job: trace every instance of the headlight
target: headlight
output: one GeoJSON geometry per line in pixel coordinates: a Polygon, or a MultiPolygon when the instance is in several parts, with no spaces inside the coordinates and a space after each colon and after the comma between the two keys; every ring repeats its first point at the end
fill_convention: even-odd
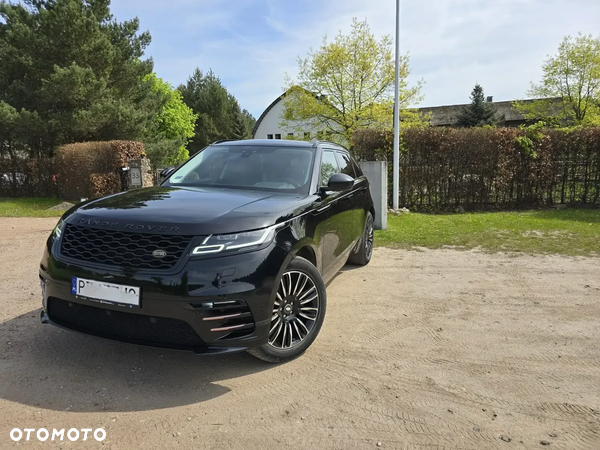
{"type": "Polygon", "coordinates": [[[275,235],[276,229],[281,227],[282,224],[259,230],[232,234],[212,235],[205,238],[200,246],[195,247],[192,251],[192,256],[198,256],[231,252],[253,251],[265,247],[271,243],[275,235]]]}
{"type": "Polygon", "coordinates": [[[61,218],[53,230],[51,236],[54,239],[59,239],[61,235],[64,228],[64,224],[65,224],[64,220],[61,218]]]}

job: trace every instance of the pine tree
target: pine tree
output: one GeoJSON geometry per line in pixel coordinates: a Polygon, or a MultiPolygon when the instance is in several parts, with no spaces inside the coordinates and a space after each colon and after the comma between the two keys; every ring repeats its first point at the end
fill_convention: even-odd
{"type": "Polygon", "coordinates": [[[144,140],[166,100],[152,91],[152,83],[142,81],[152,72],[152,59],[143,59],[144,51],[151,41],[149,32],[139,33],[139,21],[135,19],[118,23],[110,13],[110,0],[24,0],[20,2],[0,1],[0,94],[2,121],[9,124],[0,131],[0,147],[4,147],[7,153],[25,153],[35,157],[50,156],[56,146],[67,143],[90,140],[133,139],[144,140]]]}
{"type": "Polygon", "coordinates": [[[250,139],[250,132],[248,129],[247,122],[237,102],[236,101],[234,105],[233,120],[233,127],[232,125],[233,138],[240,140],[246,139],[250,139]]]}
{"type": "MultiPolygon", "coordinates": [[[[239,133],[236,132],[236,115],[240,110],[240,106],[235,98],[223,85],[219,77],[210,69],[205,75],[200,69],[196,69],[185,84],[180,85],[178,89],[181,93],[184,102],[198,117],[195,126],[194,136],[188,146],[190,154],[194,154],[216,140],[236,138],[239,133]]],[[[241,113],[242,122],[246,124],[245,133],[241,127],[237,130],[248,138],[256,120],[244,109],[241,113]]]]}
{"type": "Polygon", "coordinates": [[[456,124],[460,127],[481,127],[487,125],[497,125],[504,121],[504,117],[498,117],[497,110],[493,104],[485,101],[485,98],[483,88],[478,84],[476,84],[471,93],[471,104],[463,108],[459,115],[458,115],[456,124]]]}

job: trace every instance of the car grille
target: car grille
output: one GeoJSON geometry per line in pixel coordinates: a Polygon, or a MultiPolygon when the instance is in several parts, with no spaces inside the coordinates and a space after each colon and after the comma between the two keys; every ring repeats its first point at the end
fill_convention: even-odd
{"type": "Polygon", "coordinates": [[[176,236],[133,233],[111,230],[90,228],[67,224],[61,241],[61,252],[64,256],[84,261],[105,264],[146,269],[169,269],[175,266],[184,253],[192,239],[192,236],[176,236]],[[162,250],[166,252],[166,256],[159,258],[153,256],[154,250],[162,250]]]}
{"type": "Polygon", "coordinates": [[[180,348],[195,348],[205,344],[187,322],[171,318],[154,317],[143,315],[105,309],[66,301],[52,297],[48,301],[48,314],[51,320],[61,326],[89,334],[141,344],[180,348]]]}

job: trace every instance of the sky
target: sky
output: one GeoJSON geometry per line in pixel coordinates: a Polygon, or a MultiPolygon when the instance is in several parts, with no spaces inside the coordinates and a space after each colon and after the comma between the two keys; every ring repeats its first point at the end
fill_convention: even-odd
{"type": "MultiPolygon", "coordinates": [[[[376,37],[395,34],[395,0],[112,0],[111,10],[118,21],[139,17],[141,31],[149,30],[153,40],[145,54],[154,60],[156,74],[176,86],[184,82],[197,67],[206,72],[211,68],[242,106],[257,118],[269,104],[283,92],[286,71],[293,79],[297,72],[297,56],[305,57],[311,49],[318,49],[326,35],[331,39],[339,32],[348,33],[353,17],[367,21],[376,37]]],[[[469,102],[469,95],[475,83],[481,84],[486,94],[498,101],[525,98],[530,83],[541,80],[543,60],[555,53],[564,36],[590,33],[597,37],[600,32],[600,0],[401,0],[400,53],[410,55],[409,85],[423,79],[423,100],[417,106],[434,106],[469,102]]]]}

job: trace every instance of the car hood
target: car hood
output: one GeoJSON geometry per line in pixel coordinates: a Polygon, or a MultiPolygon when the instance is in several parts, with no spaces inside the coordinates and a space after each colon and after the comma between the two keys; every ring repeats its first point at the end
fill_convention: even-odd
{"type": "Polygon", "coordinates": [[[262,228],[290,219],[305,211],[314,200],[312,196],[306,197],[293,194],[283,194],[268,192],[227,189],[201,188],[152,187],[134,190],[87,202],[71,210],[65,217],[67,223],[98,228],[147,233],[193,235],[199,236],[211,234],[229,233],[262,228]]]}

